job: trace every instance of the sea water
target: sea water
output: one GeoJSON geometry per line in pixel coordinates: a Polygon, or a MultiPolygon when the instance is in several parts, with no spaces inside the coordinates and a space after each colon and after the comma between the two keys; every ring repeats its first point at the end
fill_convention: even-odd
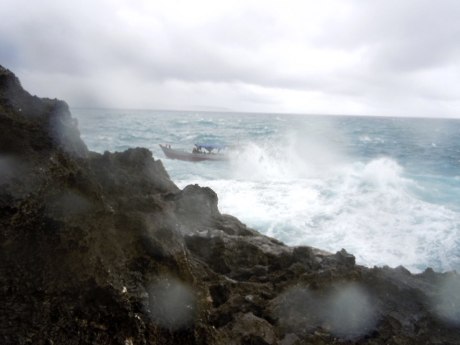
{"type": "Polygon", "coordinates": [[[146,147],[151,150],[155,159],[161,159],[173,181],[181,188],[189,184],[211,187],[218,194],[220,211],[237,217],[248,226],[291,245],[308,245],[335,252],[344,248],[355,255],[359,264],[370,266],[404,266],[413,272],[419,272],[428,267],[441,271],[460,270],[460,120],[338,116],[152,111],[85,109],[72,109],[72,113],[78,120],[83,139],[91,150],[99,152],[107,151],[120,151],[133,147],[146,147]],[[227,162],[209,161],[194,163],[166,159],[158,145],[166,142],[174,147],[191,151],[195,142],[221,142],[238,145],[239,151],[227,162]]]}

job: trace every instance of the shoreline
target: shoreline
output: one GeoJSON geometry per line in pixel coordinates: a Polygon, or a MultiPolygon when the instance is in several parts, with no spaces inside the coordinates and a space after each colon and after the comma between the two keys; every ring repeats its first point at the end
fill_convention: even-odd
{"type": "Polygon", "coordinates": [[[120,152],[99,154],[88,150],[66,104],[62,101],[36,98],[24,91],[15,75],[0,66],[0,125],[4,136],[0,138],[1,178],[0,210],[2,229],[0,236],[0,278],[3,283],[0,295],[0,339],[3,344],[276,344],[282,345],[344,343],[375,344],[460,344],[459,277],[455,272],[437,273],[429,269],[420,274],[412,274],[402,267],[367,268],[355,264],[355,258],[344,249],[332,255],[307,246],[289,247],[248,227],[233,216],[222,214],[218,208],[218,196],[212,189],[191,184],[180,190],[171,180],[161,161],[154,158],[148,149],[136,148],[120,152]]]}

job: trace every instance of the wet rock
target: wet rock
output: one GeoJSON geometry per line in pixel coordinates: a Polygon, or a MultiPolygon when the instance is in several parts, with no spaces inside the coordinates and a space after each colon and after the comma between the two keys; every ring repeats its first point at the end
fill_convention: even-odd
{"type": "Polygon", "coordinates": [[[0,66],[0,109],[1,113],[0,124],[4,130],[0,139],[0,152],[14,155],[31,153],[52,150],[57,147],[74,156],[87,157],[88,149],[81,139],[76,120],[72,118],[67,104],[63,101],[47,99],[41,99],[35,96],[31,96],[28,92],[24,90],[16,76],[8,70],[0,66]]]}
{"type": "Polygon", "coordinates": [[[266,345],[273,345],[277,343],[277,338],[274,332],[272,325],[265,320],[256,316],[250,312],[245,314],[239,314],[235,315],[235,319],[231,324],[227,325],[223,332],[227,332],[228,336],[228,340],[227,344],[243,344],[266,345]]]}
{"type": "Polygon", "coordinates": [[[403,268],[367,268],[356,265],[354,256],[343,250],[333,254],[305,246],[292,248],[249,228],[233,216],[220,214],[217,196],[210,188],[192,185],[181,190],[171,181],[160,160],[156,160],[148,149],[134,148],[121,152],[100,154],[88,151],[78,133],[78,124],[63,101],[37,98],[23,90],[18,79],[0,65],[0,241],[0,344],[329,344],[334,343],[385,344],[460,344],[458,314],[458,275],[454,272],[441,274],[430,270],[416,276],[403,268]]]}
{"type": "Polygon", "coordinates": [[[299,343],[300,339],[298,336],[292,333],[288,333],[290,334],[285,335],[285,337],[281,340],[279,344],[282,345],[294,345],[297,343],[299,343]]]}
{"type": "Polygon", "coordinates": [[[176,194],[174,199],[176,206],[176,211],[178,216],[184,223],[194,227],[201,226],[210,226],[220,214],[217,206],[218,200],[216,193],[207,187],[201,187],[197,185],[188,185],[183,190],[176,194]]]}

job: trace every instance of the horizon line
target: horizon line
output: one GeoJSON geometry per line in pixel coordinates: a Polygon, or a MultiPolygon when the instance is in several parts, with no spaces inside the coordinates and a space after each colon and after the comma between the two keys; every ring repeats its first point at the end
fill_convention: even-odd
{"type": "Polygon", "coordinates": [[[214,113],[237,114],[260,115],[270,115],[313,116],[322,117],[320,116],[341,117],[353,117],[376,118],[394,118],[409,119],[454,120],[460,120],[460,117],[432,116],[423,115],[425,116],[397,115],[388,115],[366,114],[329,113],[311,113],[289,112],[276,112],[248,111],[226,110],[208,110],[186,109],[176,109],[154,108],[136,108],[122,107],[118,108],[114,107],[96,106],[69,106],[70,109],[82,109],[105,110],[153,111],[160,112],[162,111],[167,112],[193,112],[214,113]]]}

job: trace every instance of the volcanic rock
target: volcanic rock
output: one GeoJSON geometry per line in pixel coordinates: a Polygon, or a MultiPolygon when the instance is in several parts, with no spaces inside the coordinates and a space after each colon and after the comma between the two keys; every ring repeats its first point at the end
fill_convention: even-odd
{"type": "Polygon", "coordinates": [[[0,303],[0,344],[8,344],[304,344],[356,343],[363,344],[460,344],[459,277],[455,272],[437,273],[430,270],[415,275],[402,268],[368,268],[356,265],[354,257],[344,250],[333,254],[309,247],[290,247],[249,228],[234,217],[219,213],[217,196],[210,188],[191,185],[181,190],[170,179],[160,160],[156,160],[148,149],[136,148],[121,152],[99,154],[88,150],[79,135],[78,124],[63,101],[34,97],[23,89],[18,79],[7,69],[0,67],[0,303]]]}

